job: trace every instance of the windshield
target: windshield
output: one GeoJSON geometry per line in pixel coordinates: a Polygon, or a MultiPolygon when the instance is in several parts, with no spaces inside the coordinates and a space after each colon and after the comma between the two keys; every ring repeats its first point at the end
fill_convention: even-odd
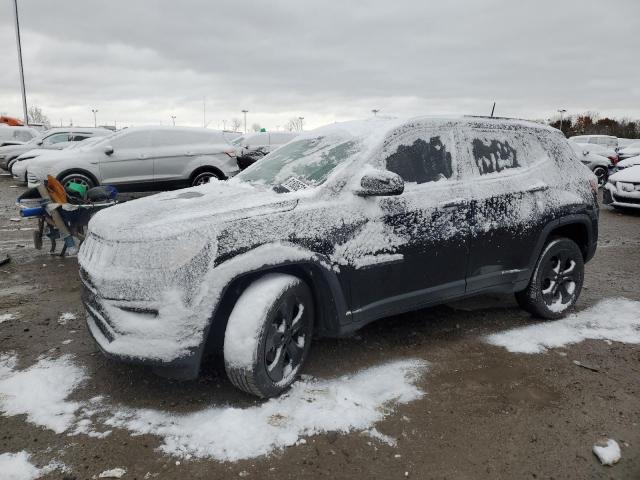
{"type": "Polygon", "coordinates": [[[360,152],[360,146],[356,140],[351,137],[345,138],[319,136],[293,141],[279,148],[237,176],[243,181],[275,187],[276,191],[292,191],[316,186],[322,184],[339,164],[349,160],[360,152]]]}

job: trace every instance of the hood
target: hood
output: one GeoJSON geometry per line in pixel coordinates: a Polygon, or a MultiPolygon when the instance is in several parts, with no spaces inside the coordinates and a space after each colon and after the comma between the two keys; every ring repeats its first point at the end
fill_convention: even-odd
{"type": "Polygon", "coordinates": [[[621,161],[617,164],[618,167],[627,168],[636,165],[640,165],[640,154],[639,156],[631,157],[621,161]]]}
{"type": "Polygon", "coordinates": [[[102,211],[91,220],[90,232],[104,239],[119,242],[137,242],[179,237],[187,232],[198,232],[205,236],[213,235],[222,223],[230,221],[294,209],[299,195],[291,194],[278,194],[270,190],[263,190],[245,183],[230,181],[215,181],[206,185],[158,194],[120,204],[102,211]]]}
{"type": "Polygon", "coordinates": [[[614,183],[619,182],[640,183],[640,165],[636,165],[617,172],[609,177],[609,180],[614,183]]]}
{"type": "Polygon", "coordinates": [[[0,155],[8,155],[19,154],[27,151],[32,149],[37,146],[27,143],[17,145],[8,145],[0,147],[0,155]]]}

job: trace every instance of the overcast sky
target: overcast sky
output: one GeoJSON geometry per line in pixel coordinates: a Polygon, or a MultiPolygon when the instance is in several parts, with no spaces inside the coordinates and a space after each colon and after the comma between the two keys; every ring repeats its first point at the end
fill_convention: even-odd
{"type": "MultiPolygon", "coordinates": [[[[640,0],[565,0],[319,1],[161,1],[19,0],[25,75],[29,104],[39,105],[54,123],[93,124],[91,108],[98,108],[98,123],[125,125],[170,123],[174,114],[178,125],[203,125],[203,98],[206,98],[206,120],[210,128],[222,128],[222,121],[241,116],[240,110],[249,109],[248,124],[256,122],[274,130],[292,117],[305,116],[305,126],[310,128],[336,121],[370,116],[373,107],[388,115],[441,114],[488,114],[495,99],[497,115],[541,119],[551,118],[559,107],[574,113],[588,110],[621,117],[640,118],[640,36],[635,22],[640,18],[640,0]]],[[[0,1],[0,112],[22,116],[11,0],[0,1]]]]}

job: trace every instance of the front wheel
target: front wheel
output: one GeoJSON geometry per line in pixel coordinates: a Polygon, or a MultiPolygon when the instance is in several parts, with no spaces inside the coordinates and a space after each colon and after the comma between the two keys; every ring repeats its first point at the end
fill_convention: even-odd
{"type": "Polygon", "coordinates": [[[225,369],[230,380],[236,387],[248,393],[261,397],[273,397],[282,393],[294,382],[308,355],[313,330],[314,312],[313,298],[309,287],[299,278],[291,275],[279,273],[272,273],[263,276],[250,284],[240,296],[228,320],[224,340],[224,355],[225,369]]]}
{"type": "Polygon", "coordinates": [[[525,290],[516,293],[516,299],[521,307],[533,315],[547,319],[556,319],[562,317],[568,309],[575,305],[582,289],[584,278],[584,260],[579,247],[575,242],[567,238],[556,238],[548,242],[539,258],[529,284],[525,290]]]}
{"type": "Polygon", "coordinates": [[[597,177],[598,185],[602,186],[606,184],[608,179],[608,170],[604,167],[600,166],[593,168],[593,172],[596,177],[597,177]]]}
{"type": "Polygon", "coordinates": [[[96,185],[94,181],[86,175],[79,173],[72,173],[67,175],[60,179],[60,183],[66,188],[71,183],[77,183],[83,185],[88,190],[95,187],[96,185]]]}

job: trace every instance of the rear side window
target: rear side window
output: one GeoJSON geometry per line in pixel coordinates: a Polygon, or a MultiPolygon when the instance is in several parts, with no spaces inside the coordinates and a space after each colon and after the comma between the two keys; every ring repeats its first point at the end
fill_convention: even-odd
{"type": "Polygon", "coordinates": [[[499,172],[513,168],[519,168],[522,164],[515,143],[513,139],[509,139],[502,135],[495,135],[493,132],[489,133],[477,131],[477,137],[472,140],[472,155],[475,166],[481,175],[499,172]]]}
{"type": "Polygon", "coordinates": [[[449,132],[430,132],[425,129],[418,129],[402,137],[399,142],[389,145],[386,149],[387,153],[392,152],[385,158],[385,165],[388,170],[401,176],[405,182],[419,184],[449,179],[453,176],[454,170],[452,155],[453,143],[449,132]]]}

